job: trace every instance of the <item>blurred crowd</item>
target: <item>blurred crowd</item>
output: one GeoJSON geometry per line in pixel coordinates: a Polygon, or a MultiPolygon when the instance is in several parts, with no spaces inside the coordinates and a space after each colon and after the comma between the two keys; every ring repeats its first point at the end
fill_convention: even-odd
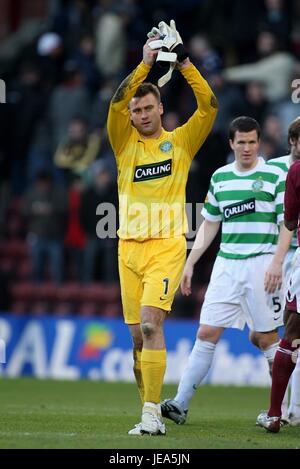
{"type": "MultiPolygon", "coordinates": [[[[229,122],[238,115],[248,115],[258,120],[262,128],[261,154],[266,159],[288,153],[286,138],[288,125],[299,113],[298,105],[291,101],[292,81],[300,77],[300,2],[296,0],[186,0],[182,2],[163,0],[51,0],[47,2],[48,14],[35,29],[29,25],[23,41],[10,39],[10,55],[0,54],[0,75],[7,83],[7,104],[0,109],[0,242],[10,237],[20,237],[26,240],[32,263],[31,276],[34,281],[41,282],[47,275],[45,265],[47,257],[50,278],[58,284],[69,278],[64,265],[71,263],[73,277],[84,284],[97,280],[108,282],[117,281],[116,239],[99,239],[96,235],[96,206],[104,200],[117,205],[116,171],[114,159],[106,134],[106,119],[109,102],[120,81],[140,62],[147,32],[161,20],[174,18],[192,60],[211,85],[219,101],[219,113],[212,132],[192,164],[187,190],[187,202],[203,202],[212,171],[233,159],[228,146],[227,130],[229,122]],[[7,223],[11,200],[20,200],[19,210],[23,223],[7,223]]],[[[172,79],[162,90],[162,100],[165,107],[164,126],[168,131],[183,123],[195,109],[194,97],[179,73],[174,73],[172,79]]],[[[207,282],[209,269],[199,268],[199,282],[207,282]]],[[[148,79],[155,82],[162,72],[154,67],[148,79]]]]}

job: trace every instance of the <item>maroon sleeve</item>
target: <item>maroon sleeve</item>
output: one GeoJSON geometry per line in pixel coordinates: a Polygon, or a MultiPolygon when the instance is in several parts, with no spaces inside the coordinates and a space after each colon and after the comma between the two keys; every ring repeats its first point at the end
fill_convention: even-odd
{"type": "Polygon", "coordinates": [[[284,217],[286,221],[293,221],[298,219],[300,212],[300,161],[296,161],[290,168],[287,176],[284,200],[284,217]]]}

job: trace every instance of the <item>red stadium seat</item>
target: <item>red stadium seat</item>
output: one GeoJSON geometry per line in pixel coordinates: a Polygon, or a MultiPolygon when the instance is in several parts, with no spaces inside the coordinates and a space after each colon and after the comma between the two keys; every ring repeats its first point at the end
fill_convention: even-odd
{"type": "Polygon", "coordinates": [[[15,258],[19,259],[28,256],[28,252],[27,243],[24,241],[18,239],[15,239],[11,240],[0,243],[0,257],[4,257],[15,258]]]}
{"type": "Polygon", "coordinates": [[[99,309],[99,312],[101,316],[109,317],[110,318],[114,318],[122,316],[122,308],[121,304],[117,303],[113,303],[115,304],[108,304],[104,306],[105,307],[99,309]]]}
{"type": "Polygon", "coordinates": [[[34,296],[35,299],[41,301],[45,301],[52,302],[57,300],[58,296],[58,292],[60,288],[59,286],[52,282],[46,282],[41,284],[35,285],[34,296]]]}
{"type": "Polygon", "coordinates": [[[13,301],[11,306],[10,308],[10,312],[15,315],[21,316],[25,315],[28,311],[28,307],[26,302],[22,301],[13,301]]]}
{"type": "Polygon", "coordinates": [[[57,302],[54,307],[53,309],[53,313],[57,316],[65,316],[74,313],[74,311],[72,303],[64,301],[62,302],[57,302]]]}
{"type": "Polygon", "coordinates": [[[3,257],[5,258],[0,259],[0,270],[5,273],[8,274],[12,275],[15,273],[16,267],[16,260],[8,257],[3,257]]]}
{"type": "Polygon", "coordinates": [[[80,296],[82,301],[89,302],[96,302],[98,303],[107,301],[106,299],[107,297],[106,290],[105,286],[101,283],[95,283],[91,284],[83,285],[81,289],[81,294],[80,296]]]}
{"type": "Polygon", "coordinates": [[[31,259],[26,259],[26,258],[17,263],[16,273],[18,280],[25,281],[29,280],[31,279],[32,271],[32,264],[30,260],[31,259]]]}
{"type": "Polygon", "coordinates": [[[85,317],[89,317],[97,315],[97,309],[98,311],[97,305],[93,302],[82,302],[78,310],[79,315],[85,317]]]}
{"type": "Polygon", "coordinates": [[[61,301],[62,302],[66,301],[73,302],[78,302],[81,298],[82,290],[82,286],[80,283],[76,282],[69,282],[71,283],[66,283],[58,287],[56,291],[57,295],[57,300],[61,301]]]}
{"type": "Polygon", "coordinates": [[[12,296],[15,301],[32,301],[35,297],[35,293],[36,285],[30,282],[23,282],[25,283],[21,283],[13,284],[11,287],[11,292],[12,296]]]}
{"type": "Polygon", "coordinates": [[[48,313],[49,313],[50,309],[49,304],[47,301],[35,301],[30,304],[30,308],[29,313],[30,313],[36,316],[42,316],[48,313]]]}

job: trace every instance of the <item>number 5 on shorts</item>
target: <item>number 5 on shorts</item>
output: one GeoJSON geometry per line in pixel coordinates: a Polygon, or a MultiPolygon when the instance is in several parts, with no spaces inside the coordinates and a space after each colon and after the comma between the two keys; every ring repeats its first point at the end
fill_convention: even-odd
{"type": "Polygon", "coordinates": [[[274,309],[274,313],[278,313],[281,309],[281,306],[280,297],[276,296],[277,297],[272,297],[272,300],[274,309]]]}
{"type": "Polygon", "coordinates": [[[272,297],[273,308],[274,314],[274,321],[276,321],[281,318],[281,311],[282,307],[280,299],[280,297],[276,296],[274,297],[272,297]]]}

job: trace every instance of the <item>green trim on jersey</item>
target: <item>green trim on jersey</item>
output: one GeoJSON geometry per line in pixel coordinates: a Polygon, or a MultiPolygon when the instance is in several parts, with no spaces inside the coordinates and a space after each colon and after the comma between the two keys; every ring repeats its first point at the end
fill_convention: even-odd
{"type": "Polygon", "coordinates": [[[217,256],[230,259],[236,259],[236,260],[248,258],[253,257],[262,256],[260,255],[271,254],[267,252],[263,252],[251,254],[245,257],[244,255],[234,254],[227,253],[220,250],[217,254],[217,256]]]}
{"type": "MultiPolygon", "coordinates": [[[[275,166],[283,170],[287,177],[287,174],[291,164],[291,154],[280,157],[271,159],[266,162],[268,163],[266,164],[275,166]]],[[[289,249],[295,250],[298,246],[297,234],[297,230],[294,230],[292,239],[291,244],[289,249]]],[[[284,187],[285,185],[285,180],[284,182],[284,187]]]]}
{"type": "Polygon", "coordinates": [[[285,163],[278,162],[274,162],[270,160],[266,163],[268,164],[276,166],[283,170],[285,172],[287,172],[286,165],[285,163]]]}
{"type": "Polygon", "coordinates": [[[279,168],[268,164],[260,157],[257,166],[252,170],[242,173],[236,170],[235,162],[218,169],[213,175],[210,182],[209,189],[202,213],[207,220],[216,222],[222,221],[222,232],[219,256],[235,259],[243,259],[269,253],[274,253],[278,237],[278,225],[283,219],[283,205],[285,182],[285,173],[279,168]]]}
{"type": "MultiPolygon", "coordinates": [[[[261,212],[257,213],[251,213],[239,216],[238,219],[239,222],[259,222],[272,223],[276,223],[277,219],[277,214],[273,213],[265,212],[261,212]]],[[[235,218],[231,218],[225,221],[228,223],[236,222],[238,220],[235,218]]],[[[213,213],[214,216],[217,213],[213,213]]]]}
{"type": "Polygon", "coordinates": [[[244,176],[236,174],[232,171],[224,171],[226,172],[215,173],[212,178],[214,182],[216,182],[231,181],[232,179],[239,180],[243,181],[246,178],[250,180],[252,180],[263,179],[263,180],[274,184],[277,180],[278,176],[265,171],[256,171],[255,173],[251,174],[248,176],[244,176]]]}
{"type": "Polygon", "coordinates": [[[276,244],[278,236],[277,234],[251,233],[222,233],[221,240],[222,244],[223,243],[252,244],[258,244],[256,243],[267,244],[276,244]]]}
{"type": "Polygon", "coordinates": [[[235,190],[233,191],[223,191],[216,194],[216,200],[219,202],[231,200],[245,200],[251,198],[255,195],[256,200],[267,201],[274,201],[275,197],[276,196],[269,193],[261,191],[256,193],[255,194],[253,190],[235,190]]]}

